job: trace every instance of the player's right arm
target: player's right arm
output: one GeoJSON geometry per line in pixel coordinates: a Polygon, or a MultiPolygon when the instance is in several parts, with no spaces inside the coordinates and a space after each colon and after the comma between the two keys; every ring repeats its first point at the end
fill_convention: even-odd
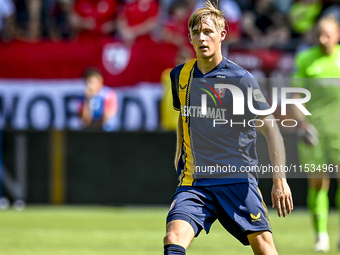
{"type": "Polygon", "coordinates": [[[264,136],[267,142],[268,150],[271,162],[273,167],[281,171],[273,171],[273,184],[272,191],[271,195],[273,208],[276,208],[279,217],[283,216],[286,217],[287,213],[290,214],[293,208],[293,201],[291,191],[286,179],[285,172],[282,170],[286,163],[286,160],[284,144],[282,136],[273,116],[273,115],[263,117],[263,118],[271,121],[264,121],[264,125],[258,128],[264,136]],[[269,123],[272,122],[272,124],[269,123]]]}

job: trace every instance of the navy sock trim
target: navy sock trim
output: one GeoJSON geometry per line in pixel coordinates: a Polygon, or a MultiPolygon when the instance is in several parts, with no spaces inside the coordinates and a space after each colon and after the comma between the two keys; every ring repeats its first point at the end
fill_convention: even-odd
{"type": "Polygon", "coordinates": [[[179,245],[173,244],[168,244],[164,246],[164,255],[185,255],[186,253],[186,252],[185,248],[179,245]]]}

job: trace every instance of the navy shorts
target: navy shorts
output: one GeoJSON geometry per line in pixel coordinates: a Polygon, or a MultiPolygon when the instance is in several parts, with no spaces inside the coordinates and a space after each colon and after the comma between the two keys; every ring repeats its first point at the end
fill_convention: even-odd
{"type": "Polygon", "coordinates": [[[271,231],[271,228],[267,213],[267,209],[262,197],[261,193],[256,184],[245,182],[214,186],[199,187],[183,186],[178,187],[173,197],[172,203],[167,218],[167,223],[174,220],[183,220],[189,222],[192,226],[195,232],[195,237],[197,237],[203,228],[208,233],[213,222],[217,219],[225,229],[235,237],[244,245],[249,245],[247,235],[255,232],[264,231],[271,231]]]}

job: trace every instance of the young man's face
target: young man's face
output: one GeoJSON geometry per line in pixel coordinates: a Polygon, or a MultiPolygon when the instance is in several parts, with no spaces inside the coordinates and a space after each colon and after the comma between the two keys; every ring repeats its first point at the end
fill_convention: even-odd
{"type": "Polygon", "coordinates": [[[325,53],[329,54],[333,52],[334,47],[338,44],[340,36],[338,26],[331,22],[324,22],[320,24],[318,31],[318,41],[321,48],[325,53]]]}
{"type": "Polygon", "coordinates": [[[218,32],[213,22],[209,16],[203,21],[201,25],[194,26],[189,35],[189,39],[194,48],[198,58],[206,59],[212,57],[216,54],[221,54],[221,43],[225,38],[227,32],[225,30],[218,32]]]}
{"type": "Polygon", "coordinates": [[[86,79],[86,91],[85,89],[86,96],[93,96],[99,92],[102,88],[103,86],[103,78],[99,75],[92,75],[86,79]]]}

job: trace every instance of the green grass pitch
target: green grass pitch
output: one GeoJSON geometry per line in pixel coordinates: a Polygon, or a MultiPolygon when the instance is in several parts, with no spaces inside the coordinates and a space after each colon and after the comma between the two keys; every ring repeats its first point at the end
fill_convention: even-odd
{"type": "MultiPolygon", "coordinates": [[[[94,255],[158,255],[163,254],[162,239],[165,232],[165,219],[167,212],[167,208],[154,208],[86,207],[40,207],[32,206],[21,212],[12,210],[0,211],[0,254],[5,255],[94,255]]],[[[296,210],[285,219],[277,217],[274,210],[270,210],[270,217],[274,232],[274,237],[279,253],[293,255],[313,254],[313,232],[311,226],[311,219],[306,210],[296,210]]],[[[250,247],[244,247],[229,234],[216,222],[208,236],[203,231],[200,236],[194,240],[187,254],[194,255],[252,254],[250,247]]],[[[329,228],[331,243],[331,251],[327,254],[339,254],[336,248],[339,225],[337,212],[330,212],[329,228]]]]}

